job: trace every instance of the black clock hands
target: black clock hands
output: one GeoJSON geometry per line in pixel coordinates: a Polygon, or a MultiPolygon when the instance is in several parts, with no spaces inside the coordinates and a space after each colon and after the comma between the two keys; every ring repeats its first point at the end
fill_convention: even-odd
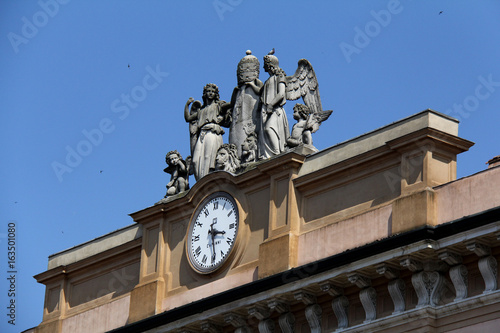
{"type": "Polygon", "coordinates": [[[215,248],[215,239],[216,231],[213,226],[216,222],[216,220],[215,219],[211,225],[210,226],[210,230],[207,232],[211,235],[212,247],[213,252],[212,255],[212,262],[215,262],[216,255],[215,248]]]}
{"type": "Polygon", "coordinates": [[[218,223],[217,222],[217,220],[215,218],[212,223],[210,225],[210,230],[208,230],[208,234],[212,235],[211,236],[212,244],[212,251],[213,249],[212,258],[212,262],[215,262],[216,256],[215,246],[216,244],[215,240],[215,236],[219,234],[223,235],[227,232],[225,231],[220,231],[214,228],[214,224],[218,223]]]}
{"type": "Polygon", "coordinates": [[[202,274],[207,274],[217,271],[230,257],[230,253],[234,251],[233,246],[237,236],[239,219],[237,204],[231,196],[222,192],[217,192],[206,198],[199,206],[193,216],[189,231],[189,236],[187,239],[188,255],[189,261],[193,269],[202,274]]]}

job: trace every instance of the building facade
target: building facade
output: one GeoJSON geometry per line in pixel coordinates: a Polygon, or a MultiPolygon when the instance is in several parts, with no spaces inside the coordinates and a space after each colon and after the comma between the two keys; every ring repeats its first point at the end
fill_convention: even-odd
{"type": "Polygon", "coordinates": [[[318,152],[303,146],[266,160],[250,165],[243,173],[213,172],[199,180],[191,189],[131,215],[135,224],[49,257],[48,270],[34,277],[46,287],[43,321],[34,332],[249,332],[497,332],[500,325],[500,299],[497,264],[500,253],[500,168],[492,163],[490,169],[456,180],[456,155],[469,149],[473,143],[458,136],[458,121],[431,110],[426,110],[379,129],[318,152]]]}

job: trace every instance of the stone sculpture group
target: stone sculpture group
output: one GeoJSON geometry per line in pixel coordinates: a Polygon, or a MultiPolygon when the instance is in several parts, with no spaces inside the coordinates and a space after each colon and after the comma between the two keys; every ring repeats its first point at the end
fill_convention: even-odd
{"type": "Polygon", "coordinates": [[[190,97],[184,106],[184,117],[189,126],[191,155],[186,160],[175,150],[168,153],[166,157],[167,168],[163,170],[171,175],[171,180],[167,185],[167,192],[165,197],[177,194],[189,189],[188,176],[193,173],[197,181],[212,171],[223,171],[237,173],[252,163],[267,159],[303,144],[315,149],[312,145],[312,133],[316,132],[322,122],[329,118],[332,110],[323,111],[318,88],[318,82],[314,71],[308,60],[302,59],[298,62],[298,67],[294,75],[288,76],[279,66],[279,62],[272,49],[264,58],[264,69],[270,76],[263,84],[259,77],[260,62],[249,50],[237,65],[237,79],[238,85],[234,88],[230,102],[221,101],[218,86],[212,83],[205,85],[201,102],[190,97]],[[297,103],[294,107],[293,117],[297,122],[290,131],[284,106],[287,100],[295,100],[303,98],[304,104],[297,103]],[[229,128],[229,143],[223,144],[224,128],[229,128]]]}

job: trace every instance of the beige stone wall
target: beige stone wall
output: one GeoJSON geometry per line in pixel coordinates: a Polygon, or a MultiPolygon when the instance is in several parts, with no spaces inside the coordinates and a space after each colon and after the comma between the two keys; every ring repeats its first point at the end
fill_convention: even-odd
{"type": "Polygon", "coordinates": [[[113,300],[107,303],[89,310],[67,318],[62,321],[62,332],[81,333],[98,333],[105,332],[112,329],[123,326],[128,322],[128,312],[130,304],[130,296],[128,295],[117,300],[113,300]]]}
{"type": "Polygon", "coordinates": [[[466,177],[446,185],[436,188],[438,209],[437,216],[438,223],[444,223],[468,216],[496,207],[500,206],[500,166],[494,168],[490,168],[472,176],[466,177]]]}
{"type": "MultiPolygon", "coordinates": [[[[304,147],[256,164],[238,176],[223,172],[212,173],[198,181],[189,191],[130,215],[138,224],[51,257],[48,271],[36,277],[47,286],[44,321],[38,332],[78,332],[79,325],[93,332],[99,327],[115,328],[251,282],[419,227],[444,223],[500,204],[500,168],[494,168],[472,177],[449,183],[456,179],[456,155],[468,149],[473,143],[457,137],[458,125],[455,120],[431,111],[426,111],[314,154],[304,147]],[[218,190],[232,194],[237,203],[241,219],[238,239],[230,259],[220,270],[210,275],[199,275],[190,267],[186,253],[186,235],[194,210],[203,199],[218,190]]],[[[355,288],[347,289],[352,305],[349,315],[353,323],[362,323],[359,299],[355,288]]],[[[385,285],[377,279],[381,316],[389,312],[389,297],[385,285]]],[[[327,297],[323,297],[324,327],[336,327],[327,297]]],[[[307,331],[306,318],[297,311],[297,332],[307,331]]],[[[409,294],[408,304],[415,304],[415,295],[409,294]]]]}

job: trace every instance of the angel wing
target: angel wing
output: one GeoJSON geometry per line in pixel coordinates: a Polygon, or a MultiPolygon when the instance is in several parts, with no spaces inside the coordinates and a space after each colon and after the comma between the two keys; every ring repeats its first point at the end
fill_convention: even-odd
{"type": "Polygon", "coordinates": [[[290,76],[286,76],[286,96],[287,100],[296,100],[302,97],[304,101],[304,103],[311,111],[314,114],[322,110],[320,95],[318,89],[318,82],[312,66],[309,61],[305,59],[301,59],[298,63],[298,67],[294,75],[290,76]]]}
{"type": "Polygon", "coordinates": [[[332,110],[329,110],[325,111],[319,111],[315,113],[311,113],[308,117],[305,128],[310,130],[312,134],[313,133],[316,132],[319,128],[320,124],[324,121],[328,119],[332,112],[332,110]]]}

